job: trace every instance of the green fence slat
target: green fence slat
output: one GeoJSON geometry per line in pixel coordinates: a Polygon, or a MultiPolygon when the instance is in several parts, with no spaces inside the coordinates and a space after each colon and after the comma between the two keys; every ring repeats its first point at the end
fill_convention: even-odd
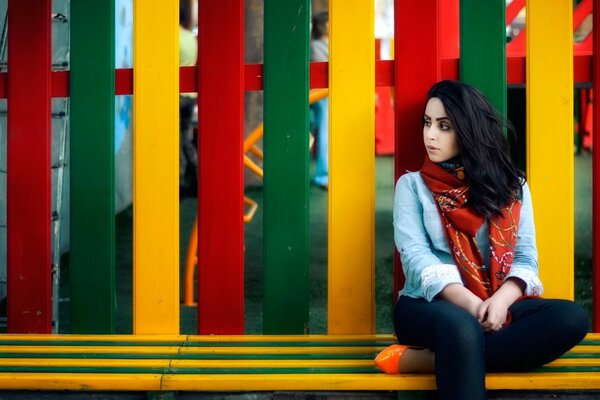
{"type": "Polygon", "coordinates": [[[265,0],[264,77],[264,252],[265,264],[264,269],[263,334],[279,334],[306,333],[308,324],[309,250],[309,193],[308,124],[309,0],[265,0]]]}
{"type": "Polygon", "coordinates": [[[72,333],[114,333],[116,311],[114,273],[115,268],[114,183],[114,102],[115,57],[114,52],[115,32],[115,1],[71,0],[71,53],[70,91],[71,97],[70,191],[70,313],[72,333]]]}
{"type": "Polygon", "coordinates": [[[506,116],[506,43],[505,12],[505,0],[460,0],[460,80],[478,88],[489,98],[491,102],[502,115],[506,116]]]}

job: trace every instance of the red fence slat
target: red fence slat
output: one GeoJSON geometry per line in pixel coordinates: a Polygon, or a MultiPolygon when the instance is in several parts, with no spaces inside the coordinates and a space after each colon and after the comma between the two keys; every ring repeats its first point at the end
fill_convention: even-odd
{"type": "Polygon", "coordinates": [[[203,334],[244,334],[244,268],[243,191],[244,73],[243,46],[243,0],[199,0],[199,24],[198,81],[201,88],[199,95],[199,179],[198,208],[199,224],[198,263],[198,333],[203,334]]]}
{"type": "MultiPolygon", "coordinates": [[[[432,84],[441,79],[442,66],[440,56],[439,32],[440,28],[439,23],[440,0],[426,1],[421,2],[396,0],[394,17],[396,37],[394,53],[398,59],[400,54],[402,61],[395,66],[395,150],[395,180],[408,170],[415,171],[421,167],[425,154],[422,136],[422,117],[424,101],[427,91],[432,84]]],[[[403,280],[397,251],[394,251],[395,257],[395,283],[394,297],[403,284],[403,280]]]]}
{"type": "Polygon", "coordinates": [[[50,82],[51,26],[51,0],[37,0],[32,3],[19,0],[9,0],[8,69],[7,95],[8,100],[7,135],[7,217],[8,331],[12,333],[50,333],[52,317],[51,296],[51,177],[50,173],[51,155],[51,125],[50,121],[51,103],[50,82]]]}
{"type": "MultiPolygon", "coordinates": [[[[598,250],[600,247],[600,212],[596,212],[600,209],[600,161],[598,151],[593,151],[592,196],[592,233],[593,237],[592,246],[593,289],[593,324],[592,328],[593,332],[600,332],[600,262],[598,250]]],[[[594,93],[593,101],[595,102],[598,93],[600,93],[600,63],[598,57],[600,53],[600,29],[593,29],[593,95],[594,93]]],[[[594,103],[593,112],[593,143],[600,143],[600,107],[594,103]]],[[[600,27],[600,17],[599,13],[593,13],[593,26],[600,27]]],[[[600,7],[600,0],[594,0],[593,6],[598,10],[600,7]]]]}

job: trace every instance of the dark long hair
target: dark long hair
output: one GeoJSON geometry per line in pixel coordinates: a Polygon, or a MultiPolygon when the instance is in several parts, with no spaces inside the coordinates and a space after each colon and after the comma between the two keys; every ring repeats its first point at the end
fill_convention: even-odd
{"type": "Polygon", "coordinates": [[[191,0],[180,0],[180,4],[179,23],[183,28],[190,30],[193,28],[192,23],[192,15],[191,17],[192,9],[192,4],[191,0]]]}
{"type": "Polygon", "coordinates": [[[501,117],[485,96],[476,88],[461,82],[446,80],[437,83],[432,86],[427,95],[428,100],[434,97],[440,99],[456,133],[459,150],[458,161],[464,166],[466,182],[469,186],[469,203],[477,212],[488,218],[501,213],[501,208],[509,203],[521,189],[525,180],[524,173],[515,167],[509,153],[509,144],[504,132],[505,128],[512,133],[512,128],[508,121],[501,117]]]}
{"type": "Polygon", "coordinates": [[[324,11],[317,14],[312,18],[312,38],[316,40],[322,37],[327,34],[328,12],[324,11]]]}

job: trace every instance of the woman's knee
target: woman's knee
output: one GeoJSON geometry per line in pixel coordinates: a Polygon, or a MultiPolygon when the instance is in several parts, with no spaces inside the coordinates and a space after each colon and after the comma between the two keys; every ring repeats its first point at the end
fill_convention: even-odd
{"type": "Polygon", "coordinates": [[[553,308],[554,322],[557,329],[562,331],[564,335],[568,335],[575,344],[582,340],[588,331],[589,327],[589,318],[587,312],[579,305],[571,301],[565,300],[553,300],[551,303],[551,307],[553,308]]]}
{"type": "Polygon", "coordinates": [[[394,319],[395,330],[398,338],[403,344],[422,345],[434,349],[436,342],[453,344],[455,346],[465,343],[480,343],[483,347],[483,332],[477,319],[467,312],[443,300],[436,300],[429,302],[423,299],[413,299],[402,296],[396,305],[394,319]]]}

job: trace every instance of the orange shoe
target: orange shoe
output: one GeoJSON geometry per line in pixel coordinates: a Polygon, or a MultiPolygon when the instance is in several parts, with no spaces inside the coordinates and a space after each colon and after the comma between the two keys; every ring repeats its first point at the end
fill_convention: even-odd
{"type": "Polygon", "coordinates": [[[400,373],[399,367],[399,363],[402,356],[405,350],[410,347],[403,345],[395,344],[388,347],[383,350],[376,356],[375,361],[380,370],[388,374],[396,374],[400,373]]]}

